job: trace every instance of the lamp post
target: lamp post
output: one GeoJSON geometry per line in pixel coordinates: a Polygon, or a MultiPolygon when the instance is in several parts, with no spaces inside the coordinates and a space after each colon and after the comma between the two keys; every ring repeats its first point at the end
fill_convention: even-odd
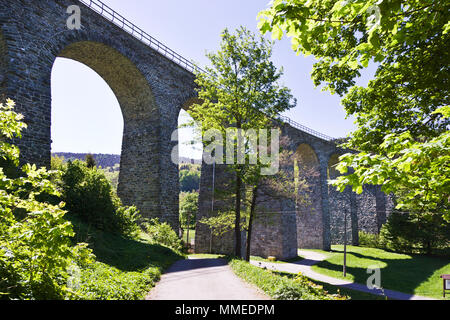
{"type": "Polygon", "coordinates": [[[346,266],[347,240],[347,210],[345,207],[344,212],[344,254],[343,271],[343,276],[346,277],[346,266]]]}

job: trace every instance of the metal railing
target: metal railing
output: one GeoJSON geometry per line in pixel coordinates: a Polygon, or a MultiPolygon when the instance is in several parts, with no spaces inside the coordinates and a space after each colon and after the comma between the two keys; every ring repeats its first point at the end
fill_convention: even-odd
{"type": "Polygon", "coordinates": [[[327,141],[331,141],[335,139],[334,138],[321,133],[298,123],[289,118],[284,116],[280,116],[279,119],[280,120],[288,124],[293,127],[312,135],[327,141]]]}
{"type": "MultiPolygon", "coordinates": [[[[148,46],[160,53],[183,68],[190,72],[199,71],[204,73],[204,70],[171,49],[153,37],[108,6],[99,0],[77,0],[89,8],[97,13],[148,46]]],[[[285,116],[280,116],[279,120],[283,121],[291,126],[317,137],[329,141],[335,140],[333,138],[302,125],[285,116]]]]}
{"type": "Polygon", "coordinates": [[[97,13],[134,37],[182,67],[188,71],[193,72],[197,70],[202,71],[203,70],[190,61],[168,47],[161,42],[154,38],[120,14],[99,0],[77,0],[89,8],[97,13]]]}

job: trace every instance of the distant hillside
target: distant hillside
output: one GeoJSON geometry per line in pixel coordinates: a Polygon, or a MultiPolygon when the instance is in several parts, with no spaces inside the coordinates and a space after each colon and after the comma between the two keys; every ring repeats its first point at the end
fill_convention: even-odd
{"type": "MultiPolygon", "coordinates": [[[[106,154],[93,154],[94,158],[96,161],[97,165],[103,167],[101,168],[113,167],[116,165],[120,165],[120,155],[106,154]]],[[[59,152],[51,154],[59,157],[63,157],[66,161],[78,159],[84,161],[87,153],[76,153],[59,152]]],[[[180,157],[180,163],[201,164],[201,160],[195,159],[191,159],[183,157],[180,157]]]]}
{"type": "MultiPolygon", "coordinates": [[[[97,165],[103,167],[101,168],[113,167],[117,164],[118,165],[120,165],[120,155],[106,154],[93,154],[94,158],[96,161],[97,165]]],[[[84,161],[87,154],[88,153],[67,153],[64,152],[60,153],[52,153],[52,155],[55,155],[59,157],[63,157],[67,161],[72,160],[76,160],[76,159],[84,161]]]]}

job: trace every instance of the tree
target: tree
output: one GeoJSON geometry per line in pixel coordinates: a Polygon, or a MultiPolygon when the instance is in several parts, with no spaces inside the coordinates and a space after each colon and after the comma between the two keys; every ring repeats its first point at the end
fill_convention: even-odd
{"type": "Polygon", "coordinates": [[[87,168],[92,169],[92,168],[96,168],[97,166],[96,160],[95,159],[93,155],[92,154],[88,154],[85,156],[85,160],[87,168]]]}
{"type": "MultiPolygon", "coordinates": [[[[218,52],[208,54],[212,67],[208,67],[205,72],[197,73],[198,96],[202,103],[193,105],[190,114],[195,122],[201,123],[203,133],[210,129],[215,129],[225,137],[228,128],[234,128],[238,131],[252,129],[256,131],[273,127],[273,120],[282,112],[295,106],[290,90],[279,85],[278,81],[282,75],[270,60],[272,52],[272,44],[261,37],[257,37],[242,26],[233,36],[226,28],[222,34],[222,43],[218,52]]],[[[235,231],[236,245],[235,252],[237,256],[241,256],[241,245],[240,228],[243,187],[243,178],[245,174],[245,165],[235,162],[227,166],[235,176],[234,185],[234,193],[235,231]]],[[[241,141],[238,133],[233,141],[228,141],[227,150],[234,150],[234,159],[238,159],[237,146],[241,141]]]]}
{"type": "Polygon", "coordinates": [[[180,191],[185,192],[187,192],[198,191],[200,186],[200,175],[201,173],[197,170],[193,170],[187,169],[189,170],[180,170],[179,174],[180,178],[180,191]]]}
{"type": "Polygon", "coordinates": [[[292,47],[298,54],[313,55],[317,59],[312,72],[312,79],[317,86],[324,84],[326,90],[343,96],[342,104],[348,115],[355,117],[358,127],[344,146],[360,152],[343,156],[340,168],[343,174],[351,166],[355,173],[337,179],[334,184],[342,190],[345,185],[351,185],[354,191],[360,193],[365,182],[383,185],[383,191],[387,193],[395,191],[400,206],[420,213],[439,212],[449,221],[450,215],[448,210],[449,184],[448,133],[449,119],[445,114],[445,108],[449,103],[450,24],[448,18],[450,3],[444,0],[404,1],[397,0],[389,1],[363,0],[346,1],[294,0],[274,0],[269,8],[261,12],[259,27],[263,33],[271,31],[274,37],[280,39],[284,33],[292,38],[292,47]],[[355,80],[371,62],[377,68],[374,79],[365,87],[355,85],[355,80]]]}
{"type": "Polygon", "coordinates": [[[412,253],[421,253],[432,254],[434,250],[444,249],[448,249],[448,245],[450,241],[450,224],[443,219],[441,215],[427,215],[396,211],[394,211],[390,216],[387,222],[381,229],[379,242],[385,248],[399,252],[412,253]]]}
{"type": "Polygon", "coordinates": [[[72,245],[71,238],[74,234],[71,223],[64,219],[63,203],[52,204],[45,200],[50,196],[60,196],[57,188],[51,180],[52,176],[57,173],[48,171],[44,168],[38,169],[33,165],[27,164],[19,168],[19,149],[10,143],[11,139],[21,137],[21,131],[27,127],[22,121],[23,117],[13,111],[14,101],[8,100],[5,105],[0,104],[0,156],[17,166],[20,175],[12,178],[5,175],[1,166],[0,171],[0,297],[8,299],[64,299],[75,295],[67,285],[70,267],[79,263],[91,261],[92,255],[86,244],[72,245]]]}
{"type": "Polygon", "coordinates": [[[191,228],[195,227],[196,216],[198,209],[198,199],[199,195],[198,192],[189,192],[185,193],[180,193],[180,223],[183,228],[187,229],[187,243],[189,243],[189,232],[191,228]]]}

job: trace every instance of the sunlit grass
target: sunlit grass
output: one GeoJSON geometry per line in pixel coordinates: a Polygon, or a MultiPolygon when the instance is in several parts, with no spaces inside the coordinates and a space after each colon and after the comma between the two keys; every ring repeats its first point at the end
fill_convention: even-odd
{"type": "Polygon", "coordinates": [[[386,251],[381,249],[347,246],[347,277],[343,278],[343,245],[332,246],[332,252],[327,252],[319,250],[313,250],[328,256],[326,260],[312,267],[313,270],[319,273],[342,279],[352,280],[358,283],[365,284],[370,275],[366,269],[377,267],[381,269],[381,287],[406,293],[436,298],[442,298],[442,279],[440,279],[440,274],[450,274],[450,258],[431,257],[420,255],[414,255],[400,254],[386,251]]]}

